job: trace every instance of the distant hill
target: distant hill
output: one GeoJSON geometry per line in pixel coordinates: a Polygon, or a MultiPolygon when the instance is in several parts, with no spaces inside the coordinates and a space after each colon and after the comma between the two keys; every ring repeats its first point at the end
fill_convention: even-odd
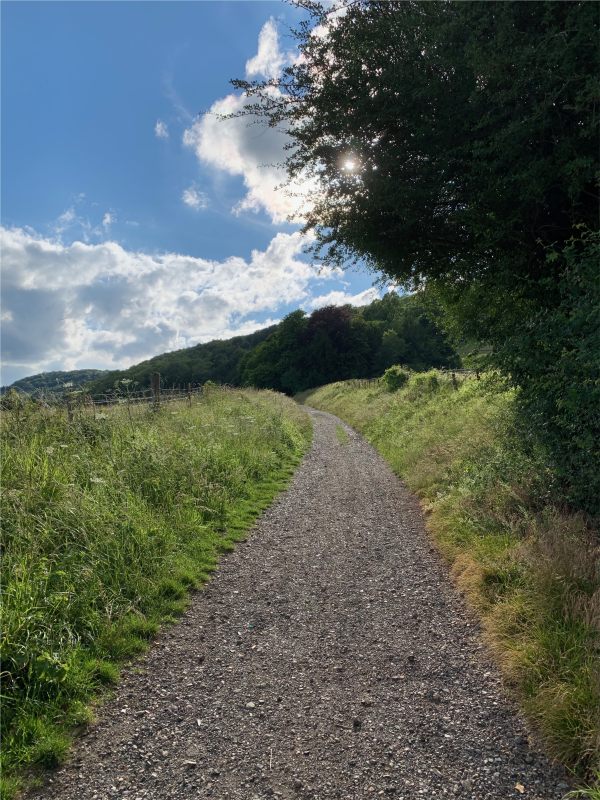
{"type": "Polygon", "coordinates": [[[4,394],[10,389],[33,395],[46,390],[60,395],[66,391],[78,388],[87,383],[101,377],[107,371],[95,369],[83,369],[70,371],[54,371],[42,373],[20,379],[9,386],[1,387],[0,393],[4,394]]]}
{"type": "Polygon", "coordinates": [[[265,328],[248,335],[213,341],[158,355],[124,370],[107,371],[89,370],[44,373],[19,380],[9,387],[32,394],[46,389],[58,393],[85,385],[85,390],[93,395],[110,393],[125,380],[132,391],[149,388],[152,373],[160,372],[162,387],[205,384],[209,380],[220,384],[243,385],[270,388],[290,394],[337,380],[379,376],[392,364],[402,364],[416,370],[460,366],[460,356],[415,295],[400,297],[391,292],[382,299],[360,308],[348,306],[321,308],[308,315],[302,310],[293,311],[278,325],[265,328]]]}
{"type": "Polygon", "coordinates": [[[110,392],[118,383],[125,380],[134,382],[131,388],[146,388],[150,386],[152,372],[159,372],[161,376],[161,384],[165,387],[191,384],[202,384],[209,380],[223,384],[239,385],[241,380],[239,367],[242,357],[260,344],[275,330],[277,326],[271,326],[244,336],[239,336],[226,340],[216,340],[156,356],[124,370],[106,372],[88,388],[92,394],[110,392]]]}

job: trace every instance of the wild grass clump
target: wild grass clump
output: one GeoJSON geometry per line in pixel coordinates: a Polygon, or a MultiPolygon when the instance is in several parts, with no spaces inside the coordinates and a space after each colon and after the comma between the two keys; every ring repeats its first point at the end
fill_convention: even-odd
{"type": "Polygon", "coordinates": [[[212,390],[192,405],[168,403],[159,409],[118,407],[99,413],[83,412],[69,424],[63,411],[24,404],[2,414],[3,457],[2,480],[3,637],[1,643],[3,766],[3,797],[15,793],[16,777],[27,766],[53,766],[63,759],[69,745],[69,730],[89,719],[89,702],[100,689],[119,680],[119,664],[144,650],[162,622],[173,619],[185,609],[188,590],[201,584],[215,567],[220,553],[233,548],[233,544],[284,483],[307,446],[311,429],[306,417],[290,400],[269,392],[212,390]]]}
{"type": "Polygon", "coordinates": [[[455,388],[448,375],[432,372],[412,375],[403,388],[392,394],[376,384],[363,389],[340,383],[325,386],[305,396],[305,403],[334,413],[365,434],[412,490],[421,497],[430,531],[449,562],[458,585],[481,615],[488,638],[509,683],[514,687],[522,706],[550,752],[580,776],[594,775],[600,768],[600,538],[590,519],[553,505],[555,480],[547,455],[517,420],[515,391],[494,374],[465,379],[455,388]]]}
{"type": "Polygon", "coordinates": [[[395,392],[404,386],[409,380],[411,374],[409,370],[398,365],[393,365],[386,370],[381,378],[382,383],[389,392],[395,392]]]}

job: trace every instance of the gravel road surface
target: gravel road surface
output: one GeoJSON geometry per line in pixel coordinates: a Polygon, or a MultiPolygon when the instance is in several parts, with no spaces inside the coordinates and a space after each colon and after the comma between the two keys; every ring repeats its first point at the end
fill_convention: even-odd
{"type": "Polygon", "coordinates": [[[360,798],[505,800],[520,797],[552,800],[568,790],[563,775],[530,745],[525,727],[503,692],[497,671],[489,661],[476,623],[447,577],[447,570],[427,539],[419,506],[371,446],[345,425],[348,440],[342,444],[336,435],[339,419],[310,409],[315,425],[314,443],[287,490],[264,515],[245,541],[226,557],[205,590],[197,593],[181,623],[162,632],[147,655],[128,670],[114,697],[99,710],[98,720],[78,742],[71,759],[35,797],[87,800],[106,798],[168,800],[211,798],[240,800],[360,798]]]}

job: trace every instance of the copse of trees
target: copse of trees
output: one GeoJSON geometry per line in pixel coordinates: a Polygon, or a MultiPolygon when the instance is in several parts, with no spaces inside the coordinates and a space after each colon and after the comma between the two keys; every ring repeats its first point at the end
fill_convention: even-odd
{"type": "Polygon", "coordinates": [[[295,33],[302,57],[284,71],[281,78],[262,82],[232,81],[251,98],[242,113],[262,117],[269,126],[282,126],[291,136],[287,167],[291,179],[312,179],[319,186],[305,226],[315,234],[314,252],[331,265],[361,259],[406,286],[424,286],[429,298],[442,309],[447,327],[492,346],[492,361],[520,388],[523,416],[547,449],[571,501],[592,512],[600,511],[600,479],[597,468],[600,422],[595,409],[600,401],[597,317],[598,207],[598,12],[594,3],[518,2],[463,3],[355,0],[332,5],[300,0],[309,17],[295,33]],[[577,314],[577,335],[570,315],[577,314]]]}
{"type": "Polygon", "coordinates": [[[452,367],[461,363],[458,355],[444,334],[426,313],[417,296],[399,297],[393,292],[363,308],[329,306],[316,310],[309,317],[301,310],[290,313],[266,340],[243,357],[240,367],[242,383],[260,388],[270,388],[290,394],[338,380],[380,376],[389,365],[400,363],[417,370],[433,367],[452,367]]]}

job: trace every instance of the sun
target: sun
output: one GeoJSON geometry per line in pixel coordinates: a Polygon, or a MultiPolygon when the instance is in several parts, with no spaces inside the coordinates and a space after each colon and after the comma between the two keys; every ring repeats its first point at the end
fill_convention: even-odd
{"type": "Polygon", "coordinates": [[[348,158],[344,161],[343,165],[343,169],[349,172],[353,172],[355,171],[357,167],[357,163],[354,159],[350,158],[348,158]]]}

